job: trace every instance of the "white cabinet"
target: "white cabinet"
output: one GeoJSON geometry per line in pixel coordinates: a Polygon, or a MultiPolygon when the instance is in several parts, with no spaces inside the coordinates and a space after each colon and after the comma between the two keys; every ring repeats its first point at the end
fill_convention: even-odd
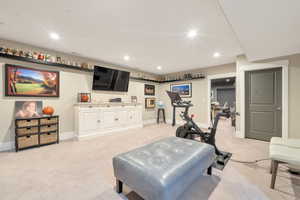
{"type": "Polygon", "coordinates": [[[103,108],[101,112],[102,122],[102,127],[105,128],[111,128],[115,126],[116,124],[117,118],[117,114],[118,114],[115,109],[104,108],[104,110],[103,108]]]}
{"type": "Polygon", "coordinates": [[[89,107],[83,106],[75,106],[75,129],[77,137],[80,138],[91,136],[100,135],[111,132],[126,130],[130,128],[135,128],[143,126],[142,119],[142,106],[114,106],[110,107],[90,106],[89,107]]]}
{"type": "Polygon", "coordinates": [[[81,110],[80,115],[78,115],[78,131],[82,133],[83,135],[87,135],[101,128],[101,121],[99,109],[92,110],[88,110],[84,109],[85,110],[81,110]]]}

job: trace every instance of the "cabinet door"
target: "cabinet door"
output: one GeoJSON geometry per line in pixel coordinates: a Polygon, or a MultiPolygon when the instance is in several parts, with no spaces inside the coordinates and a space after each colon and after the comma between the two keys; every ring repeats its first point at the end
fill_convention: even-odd
{"type": "Polygon", "coordinates": [[[102,111],[102,126],[103,128],[107,128],[114,127],[117,123],[118,120],[116,111],[112,109],[107,109],[102,111]]]}
{"type": "Polygon", "coordinates": [[[136,115],[135,110],[132,110],[128,111],[128,121],[130,124],[134,124],[136,120],[136,115]]]}
{"type": "Polygon", "coordinates": [[[85,112],[80,112],[79,118],[79,129],[82,133],[82,131],[86,132],[93,131],[97,131],[97,129],[99,129],[100,124],[100,120],[99,115],[100,117],[100,112],[98,111],[83,111],[85,112]]]}
{"type": "Polygon", "coordinates": [[[137,124],[142,122],[141,117],[141,111],[137,109],[133,109],[128,112],[129,113],[128,115],[128,119],[131,124],[137,124]]]}
{"type": "Polygon", "coordinates": [[[117,115],[118,123],[121,125],[127,125],[129,122],[129,111],[127,110],[121,110],[119,111],[118,111],[117,115]]]}

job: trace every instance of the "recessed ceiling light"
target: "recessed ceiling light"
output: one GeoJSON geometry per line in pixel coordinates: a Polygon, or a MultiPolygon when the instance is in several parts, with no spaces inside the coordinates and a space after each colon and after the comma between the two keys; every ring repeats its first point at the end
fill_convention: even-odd
{"type": "Polygon", "coordinates": [[[193,29],[191,30],[187,33],[187,37],[191,39],[195,38],[196,37],[198,33],[197,34],[197,30],[193,29]]]}
{"type": "Polygon", "coordinates": [[[129,61],[130,60],[130,56],[126,55],[123,57],[125,61],[129,61]]]}
{"type": "Polygon", "coordinates": [[[49,34],[50,38],[54,40],[59,40],[60,38],[60,36],[56,33],[53,32],[49,34]]]}
{"type": "Polygon", "coordinates": [[[161,66],[157,66],[158,71],[159,70],[162,70],[162,67],[161,66]]]}
{"type": "Polygon", "coordinates": [[[222,55],[218,52],[215,52],[213,55],[214,58],[217,58],[221,56],[222,55]]]}

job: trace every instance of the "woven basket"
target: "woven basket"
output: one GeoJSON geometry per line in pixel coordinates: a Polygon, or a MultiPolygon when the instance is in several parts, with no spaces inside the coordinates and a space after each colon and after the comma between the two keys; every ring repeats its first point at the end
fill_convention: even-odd
{"type": "Polygon", "coordinates": [[[40,128],[40,132],[46,133],[45,132],[57,131],[58,127],[57,125],[49,125],[45,126],[41,126],[40,128]]]}
{"type": "Polygon", "coordinates": [[[17,127],[23,127],[34,126],[38,126],[38,120],[36,119],[29,120],[28,118],[28,120],[24,119],[25,120],[18,120],[17,123],[17,127]]]}
{"type": "Polygon", "coordinates": [[[40,119],[40,124],[43,125],[51,124],[58,123],[58,118],[56,117],[50,117],[48,118],[44,118],[40,119]]]}
{"type": "Polygon", "coordinates": [[[29,127],[27,128],[21,128],[17,129],[17,135],[19,136],[23,135],[30,134],[38,133],[38,127],[29,127]]]}
{"type": "Polygon", "coordinates": [[[24,148],[38,145],[39,143],[38,139],[38,135],[29,135],[31,136],[27,136],[19,137],[18,140],[18,148],[24,148]]]}
{"type": "Polygon", "coordinates": [[[47,134],[41,134],[40,137],[40,144],[47,144],[57,142],[57,133],[49,133],[47,134]]]}

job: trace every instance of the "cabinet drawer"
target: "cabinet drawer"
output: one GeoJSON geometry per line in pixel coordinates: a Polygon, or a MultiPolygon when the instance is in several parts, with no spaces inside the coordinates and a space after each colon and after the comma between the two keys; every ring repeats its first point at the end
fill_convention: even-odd
{"type": "Polygon", "coordinates": [[[58,123],[58,118],[56,117],[50,117],[48,118],[44,118],[40,119],[40,125],[42,125],[53,124],[58,123]]]}
{"type": "Polygon", "coordinates": [[[52,132],[54,133],[49,133],[41,134],[40,137],[40,144],[47,144],[57,142],[58,137],[57,132],[52,132]]]}
{"type": "Polygon", "coordinates": [[[38,127],[29,127],[25,128],[20,128],[16,129],[16,132],[17,136],[25,135],[28,134],[32,134],[36,133],[37,135],[38,131],[38,127]]]}
{"type": "Polygon", "coordinates": [[[57,131],[58,127],[56,124],[55,125],[51,125],[41,126],[40,128],[40,132],[43,132],[41,133],[46,132],[57,131]]]}
{"type": "Polygon", "coordinates": [[[25,119],[23,120],[17,120],[16,125],[17,123],[17,127],[21,127],[34,126],[38,126],[38,119],[25,119]]]}
{"type": "Polygon", "coordinates": [[[29,136],[25,136],[19,137],[17,138],[18,142],[18,148],[24,148],[28,147],[37,146],[39,144],[38,135],[31,135],[29,136]]]}

